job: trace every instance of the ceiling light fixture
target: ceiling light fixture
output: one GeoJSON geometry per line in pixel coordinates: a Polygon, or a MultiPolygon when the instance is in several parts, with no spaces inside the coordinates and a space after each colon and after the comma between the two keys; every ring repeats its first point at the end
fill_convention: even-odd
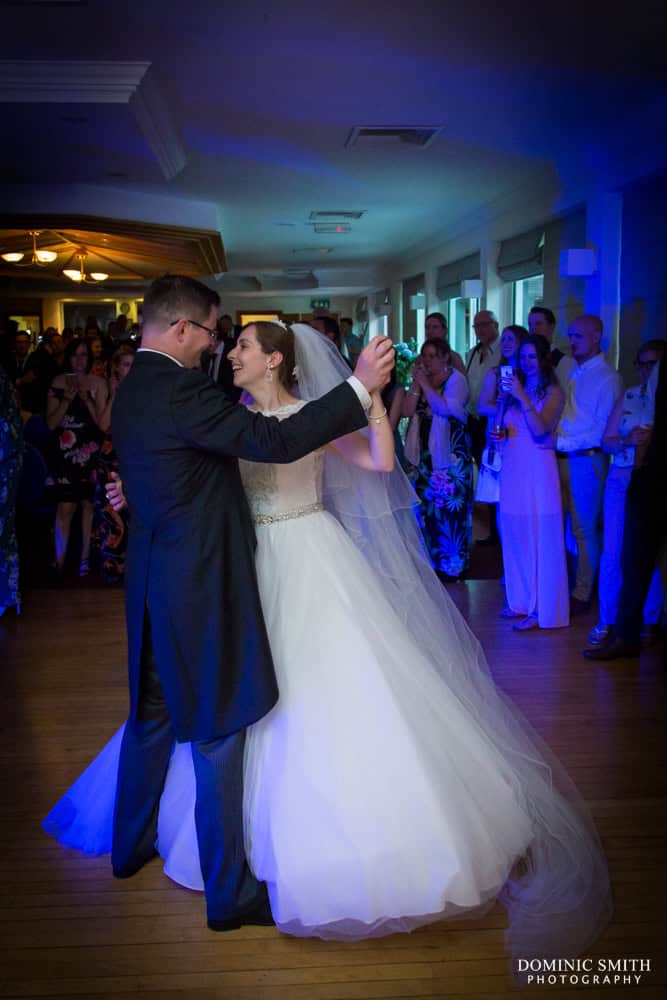
{"type": "Polygon", "coordinates": [[[27,235],[32,237],[32,251],[9,251],[0,255],[2,259],[19,267],[38,266],[44,266],[55,261],[58,255],[57,252],[37,248],[37,237],[41,235],[41,231],[29,231],[27,235]],[[29,252],[30,256],[28,260],[23,260],[29,252]]]}
{"type": "Polygon", "coordinates": [[[108,279],[109,274],[104,272],[92,272],[88,275],[85,271],[85,262],[87,255],[87,251],[82,248],[75,255],[79,262],[79,270],[73,269],[65,269],[61,272],[75,283],[84,283],[95,284],[103,282],[108,279]]]}

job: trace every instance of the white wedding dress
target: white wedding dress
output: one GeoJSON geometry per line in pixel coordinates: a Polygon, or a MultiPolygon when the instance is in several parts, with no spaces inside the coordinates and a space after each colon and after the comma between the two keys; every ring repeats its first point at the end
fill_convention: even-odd
{"type": "MultiPolygon", "coordinates": [[[[535,839],[537,805],[525,799],[524,782],[472,711],[463,685],[450,684],[461,647],[455,628],[440,655],[444,667],[437,669],[385,596],[383,582],[340,523],[322,504],[323,451],[286,466],[241,463],[242,477],[256,523],[258,584],[280,690],[280,701],[268,715],[248,730],[245,764],[245,823],[247,856],[256,876],[267,883],[276,925],[289,934],[330,938],[361,938],[410,929],[442,918],[478,914],[493,902],[535,839]]],[[[46,819],[46,828],[67,844],[96,853],[110,849],[114,780],[120,742],[118,733],[46,819]]],[[[160,807],[158,847],[168,876],[187,887],[203,889],[194,824],[194,773],[188,744],[175,746],[160,807]]],[[[587,880],[590,849],[576,876],[577,885],[587,880]]],[[[533,908],[543,906],[535,887],[542,874],[529,885],[533,908]]],[[[542,793],[552,796],[548,767],[542,793]]],[[[575,871],[567,846],[564,866],[575,871]]],[[[302,403],[278,412],[285,417],[302,403]]]]}

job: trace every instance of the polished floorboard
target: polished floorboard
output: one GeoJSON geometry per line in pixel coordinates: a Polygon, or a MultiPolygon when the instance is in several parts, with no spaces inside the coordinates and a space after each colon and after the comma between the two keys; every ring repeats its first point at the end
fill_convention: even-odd
{"type": "MultiPolygon", "coordinates": [[[[125,641],[121,589],[83,588],[32,590],[19,619],[10,611],[0,621],[2,729],[0,733],[3,821],[0,825],[0,997],[112,998],[118,1000],[349,1000],[360,998],[491,997],[514,992],[503,947],[504,911],[498,906],[481,921],[439,924],[407,935],[347,944],[286,938],[272,928],[247,928],[221,935],[207,930],[203,898],[168,881],[156,860],[130,880],[114,881],[107,857],[87,858],[62,848],[42,831],[39,821],[123,720],[126,710],[125,641]]],[[[663,997],[667,995],[667,934],[664,916],[667,809],[666,727],[667,675],[660,646],[643,653],[641,660],[592,665],[580,656],[591,618],[564,630],[518,634],[498,618],[503,596],[496,580],[452,584],[450,592],[485,646],[497,683],[512,697],[567,768],[592,809],[608,857],[615,898],[615,919],[590,953],[597,958],[645,958],[652,964],[638,986],[530,986],[526,992],[552,997],[579,995],[588,998],[663,997]]]]}

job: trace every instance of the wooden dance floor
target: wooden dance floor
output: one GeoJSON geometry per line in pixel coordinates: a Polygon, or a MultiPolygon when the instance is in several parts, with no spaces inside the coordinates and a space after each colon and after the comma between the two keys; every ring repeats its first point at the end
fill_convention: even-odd
{"type": "MultiPolygon", "coordinates": [[[[503,947],[504,912],[498,905],[483,921],[437,924],[408,935],[348,944],[285,938],[272,928],[247,928],[220,935],[207,930],[203,897],[169,882],[156,859],[131,880],[113,880],[108,857],[89,859],[64,849],[40,830],[42,817],[124,719],[126,708],[125,641],[121,590],[84,588],[30,592],[20,619],[8,612],[0,621],[3,803],[0,856],[2,895],[0,905],[1,997],[112,998],[116,1000],[348,1000],[359,998],[493,997],[514,992],[503,947]]],[[[661,998],[667,995],[667,937],[664,918],[667,805],[666,712],[667,677],[660,648],[645,653],[640,660],[594,665],[580,656],[591,619],[559,632],[518,634],[497,617],[503,598],[496,580],[455,584],[450,591],[484,644],[498,683],[516,702],[565,765],[591,807],[607,853],[615,896],[615,918],[591,954],[604,959],[643,958],[652,962],[639,985],[587,986],[578,995],[587,998],[661,998]]],[[[572,996],[583,987],[542,985],[527,990],[550,997],[572,996]]]]}

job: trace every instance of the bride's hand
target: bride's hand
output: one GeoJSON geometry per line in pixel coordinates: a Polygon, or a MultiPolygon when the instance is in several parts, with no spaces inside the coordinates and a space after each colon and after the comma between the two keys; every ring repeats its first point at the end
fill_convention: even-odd
{"type": "Polygon", "coordinates": [[[107,500],[114,511],[119,512],[127,508],[127,503],[123,491],[122,481],[116,472],[110,473],[111,482],[107,483],[105,489],[107,500]]]}
{"type": "Polygon", "coordinates": [[[388,383],[395,361],[395,353],[391,339],[383,336],[375,336],[361,353],[353,374],[361,381],[369,393],[382,389],[388,383]]]}

